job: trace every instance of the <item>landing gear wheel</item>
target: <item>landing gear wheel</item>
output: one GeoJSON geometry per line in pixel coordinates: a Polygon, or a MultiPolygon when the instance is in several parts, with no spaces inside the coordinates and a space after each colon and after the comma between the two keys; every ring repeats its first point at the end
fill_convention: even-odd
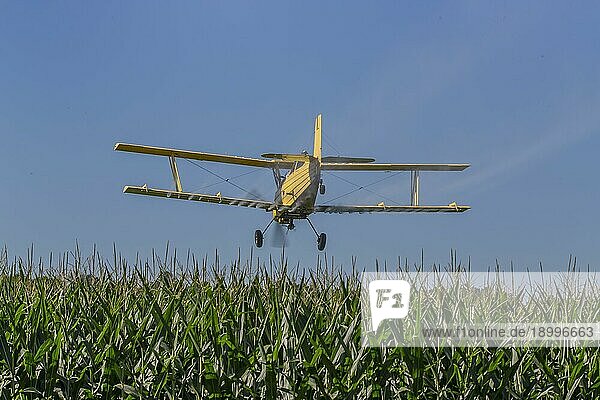
{"type": "Polygon", "coordinates": [[[327,237],[325,233],[318,234],[317,245],[319,251],[323,251],[325,249],[326,243],[326,239],[327,237]]]}
{"type": "Polygon", "coordinates": [[[326,193],[326,189],[325,185],[321,183],[319,189],[320,194],[323,195],[326,193]]]}
{"type": "Polygon", "coordinates": [[[255,244],[257,248],[261,248],[263,244],[263,234],[261,230],[256,230],[255,233],[254,238],[255,244]]]}

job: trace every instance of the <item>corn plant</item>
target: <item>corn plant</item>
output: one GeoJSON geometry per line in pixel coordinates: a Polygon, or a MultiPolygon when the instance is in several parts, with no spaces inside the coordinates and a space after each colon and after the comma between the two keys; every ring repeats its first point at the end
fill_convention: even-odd
{"type": "Polygon", "coordinates": [[[34,261],[33,252],[25,258],[9,258],[6,248],[0,256],[0,396],[4,399],[54,398],[61,399],[191,399],[258,398],[311,399],[315,398],[354,399],[492,399],[519,398],[590,399],[600,397],[600,355],[596,349],[542,348],[365,348],[360,346],[360,277],[354,264],[349,272],[320,259],[313,268],[289,267],[285,260],[238,259],[223,266],[215,253],[214,261],[187,254],[183,263],[176,254],[155,255],[129,263],[115,252],[108,260],[93,251],[89,257],[82,257],[78,250],[47,261],[34,261]]]}

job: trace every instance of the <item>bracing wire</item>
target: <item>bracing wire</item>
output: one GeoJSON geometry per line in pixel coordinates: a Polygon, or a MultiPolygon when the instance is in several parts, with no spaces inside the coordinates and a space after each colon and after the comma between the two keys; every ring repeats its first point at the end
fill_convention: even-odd
{"type": "Polygon", "coordinates": [[[337,154],[339,157],[341,154],[341,152],[334,146],[332,142],[327,139],[327,136],[323,136],[323,141],[334,150],[337,154]]]}
{"type": "Polygon", "coordinates": [[[242,187],[231,181],[232,178],[225,178],[220,175],[201,165],[189,159],[185,159],[185,160],[194,165],[225,182],[247,193],[252,196],[257,200],[261,200],[259,197],[252,193],[248,190],[242,187]]]}
{"type": "MultiPolygon", "coordinates": [[[[242,177],[248,175],[258,172],[258,171],[259,170],[256,169],[228,178],[231,181],[242,177]]],[[[192,191],[198,191],[211,187],[224,183],[222,181],[218,181],[197,188],[192,191]]]]}
{"type": "Polygon", "coordinates": [[[353,193],[357,192],[361,190],[365,190],[380,197],[393,203],[398,205],[401,204],[394,200],[389,198],[367,188],[369,187],[391,178],[401,173],[403,171],[396,172],[389,175],[385,177],[365,185],[360,185],[338,175],[328,171],[324,171],[324,172],[337,178],[343,181],[356,187],[357,188],[329,200],[331,202],[347,196],[353,193]]]}
{"type": "MultiPolygon", "coordinates": [[[[347,179],[328,171],[323,171],[328,174],[333,176],[347,183],[356,187],[357,188],[329,200],[331,202],[347,196],[361,190],[364,190],[369,192],[395,204],[399,205],[400,203],[381,194],[367,188],[369,187],[386,180],[401,173],[401,171],[391,174],[383,178],[368,184],[364,185],[359,185],[347,179]]],[[[330,147],[340,155],[341,153],[335,145],[331,141],[327,139],[327,136],[323,136],[323,141],[330,147]]]]}
{"type": "MultiPolygon", "coordinates": [[[[369,187],[391,178],[401,173],[402,171],[394,173],[365,185],[360,185],[338,175],[328,171],[322,171],[357,188],[329,200],[330,202],[335,201],[361,190],[364,190],[369,192],[395,204],[399,204],[398,202],[381,194],[367,188],[369,187]]],[[[258,200],[262,200],[260,198],[249,190],[231,181],[233,180],[256,172],[256,170],[246,172],[232,177],[226,178],[195,162],[189,159],[185,159],[186,161],[212,175],[218,178],[221,182],[215,182],[201,187],[197,190],[205,189],[224,182],[229,184],[244,192],[258,200]]],[[[337,148],[330,142],[326,141],[333,149],[337,151],[337,148]]]]}

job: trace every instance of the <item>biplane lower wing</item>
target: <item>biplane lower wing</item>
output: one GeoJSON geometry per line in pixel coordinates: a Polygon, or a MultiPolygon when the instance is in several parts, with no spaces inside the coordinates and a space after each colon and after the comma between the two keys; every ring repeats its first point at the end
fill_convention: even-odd
{"type": "Polygon", "coordinates": [[[393,164],[359,163],[329,163],[325,162],[321,164],[321,170],[335,170],[358,171],[461,171],[469,167],[469,164],[393,164]]]}
{"type": "Polygon", "coordinates": [[[205,161],[249,166],[267,168],[277,168],[288,169],[293,166],[293,162],[282,160],[269,160],[254,158],[208,153],[159,147],[122,143],[116,143],[113,150],[145,154],[205,161]]]}
{"type": "Polygon", "coordinates": [[[268,211],[282,208],[282,206],[278,206],[274,203],[262,200],[247,199],[227,197],[216,195],[212,195],[196,193],[150,188],[143,186],[125,186],[123,190],[124,193],[176,199],[211,203],[254,208],[262,209],[268,211]]]}
{"type": "Polygon", "coordinates": [[[449,213],[458,212],[463,212],[469,210],[470,206],[464,206],[451,204],[447,206],[409,206],[411,205],[399,206],[375,205],[376,206],[356,205],[318,205],[314,207],[314,212],[331,213],[362,213],[385,212],[396,212],[419,213],[436,213],[445,212],[449,213]]]}

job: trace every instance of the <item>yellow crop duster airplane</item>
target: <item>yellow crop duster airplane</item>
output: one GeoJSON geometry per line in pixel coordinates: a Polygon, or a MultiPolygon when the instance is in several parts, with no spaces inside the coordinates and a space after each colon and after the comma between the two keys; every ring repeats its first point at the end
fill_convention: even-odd
{"type": "Polygon", "coordinates": [[[425,206],[419,204],[419,171],[461,171],[467,168],[470,164],[377,164],[373,158],[339,157],[322,157],[321,152],[322,131],[321,126],[321,115],[317,115],[314,127],[314,148],[312,156],[306,152],[299,154],[265,153],[260,159],[156,147],[121,143],[115,145],[114,150],[168,157],[176,190],[155,189],[145,186],[125,186],[123,192],[127,193],[228,205],[258,208],[272,213],[272,219],[264,230],[255,230],[255,245],[262,248],[264,233],[273,222],[287,226],[289,230],[294,228],[294,220],[306,218],[317,237],[317,246],[319,250],[324,250],[326,243],[326,233],[318,233],[308,217],[314,213],[360,213],[383,212],[464,212],[471,207],[454,203],[440,206],[425,206]],[[177,158],[233,164],[272,169],[276,185],[275,199],[271,202],[262,200],[226,197],[219,194],[215,195],[187,192],[183,190],[176,162],[177,158]],[[321,178],[321,172],[326,170],[347,171],[411,171],[411,205],[387,205],[382,202],[376,205],[316,205],[317,193],[325,194],[325,187],[321,178]],[[282,176],[282,170],[288,170],[286,174],[282,176]]]}

